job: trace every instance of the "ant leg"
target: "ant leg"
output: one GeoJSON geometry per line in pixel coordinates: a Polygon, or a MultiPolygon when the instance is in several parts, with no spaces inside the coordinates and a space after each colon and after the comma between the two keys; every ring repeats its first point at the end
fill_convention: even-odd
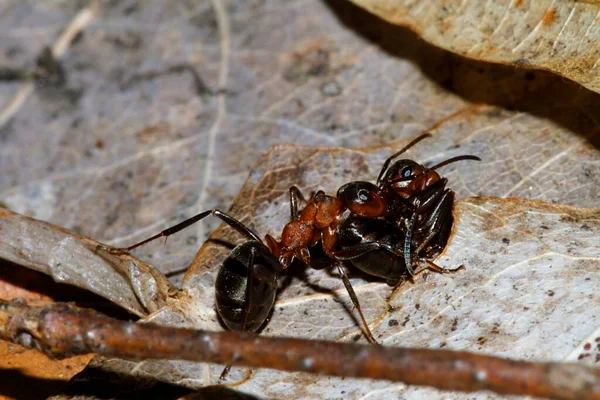
{"type": "Polygon", "coordinates": [[[428,243],[438,232],[434,230],[433,230],[422,242],[416,250],[415,253],[417,256],[428,243]]]}
{"type": "Polygon", "coordinates": [[[365,335],[369,342],[376,344],[379,344],[373,336],[365,319],[363,314],[357,297],[347,276],[340,262],[336,262],[336,265],[340,273],[345,287],[352,301],[355,308],[358,312],[363,325],[365,331],[365,335]]]}
{"type": "Polygon", "coordinates": [[[429,218],[422,227],[428,227],[430,233],[422,240],[415,253],[418,256],[422,250],[426,247],[433,238],[441,232],[445,232],[440,236],[443,236],[442,241],[444,245],[450,232],[451,226],[453,220],[452,213],[454,198],[454,194],[451,190],[446,190],[441,197],[436,205],[429,218]]]}
{"type": "Polygon", "coordinates": [[[298,209],[298,205],[299,201],[306,203],[305,199],[299,188],[292,186],[289,188],[290,204],[291,220],[293,221],[297,220],[299,216],[298,209]]]}
{"type": "Polygon", "coordinates": [[[327,256],[335,260],[350,260],[361,256],[372,251],[381,249],[385,250],[398,257],[403,257],[404,255],[402,252],[386,244],[381,243],[376,241],[366,242],[360,243],[354,246],[339,250],[332,250],[326,252],[327,256]]]}
{"type": "Polygon", "coordinates": [[[413,213],[408,224],[407,231],[405,236],[404,251],[404,256],[405,266],[410,276],[414,276],[415,272],[412,267],[411,244],[412,237],[415,219],[416,217],[416,213],[413,213]]]}
{"type": "Polygon", "coordinates": [[[459,267],[452,269],[443,268],[428,260],[424,260],[428,263],[428,267],[427,267],[423,269],[428,269],[436,272],[442,274],[447,274],[459,272],[460,270],[464,270],[466,269],[464,265],[460,265],[459,267]]]}
{"type": "Polygon", "coordinates": [[[130,251],[138,247],[161,237],[167,237],[175,233],[180,231],[212,214],[214,216],[220,219],[241,234],[247,237],[248,239],[262,242],[258,236],[250,229],[236,219],[217,209],[211,209],[196,215],[178,224],[164,230],[158,234],[124,249],[130,251]]]}
{"type": "MultiPolygon", "coordinates": [[[[246,306],[243,313],[243,317],[240,332],[245,332],[247,323],[248,316],[252,308],[252,294],[254,283],[253,284],[254,276],[254,268],[255,248],[251,246],[247,266],[247,280],[245,296],[245,300],[246,306]]],[[[219,377],[220,380],[224,380],[232,367],[229,363],[224,369],[219,377]]]]}

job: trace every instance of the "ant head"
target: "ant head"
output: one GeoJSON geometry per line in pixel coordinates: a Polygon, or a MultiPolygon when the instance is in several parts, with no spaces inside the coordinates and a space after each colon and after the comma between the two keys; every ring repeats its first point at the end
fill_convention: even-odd
{"type": "Polygon", "coordinates": [[[425,190],[442,179],[436,170],[441,167],[462,160],[471,160],[482,161],[479,157],[471,155],[463,155],[448,159],[431,167],[428,168],[412,160],[405,159],[397,161],[383,173],[380,173],[381,179],[378,179],[378,186],[380,190],[391,189],[399,195],[406,198],[410,197],[414,194],[425,190]]]}
{"type": "Polygon", "coordinates": [[[406,159],[395,161],[385,173],[380,183],[380,188],[392,184],[396,187],[406,187],[419,176],[429,171],[426,167],[412,160],[406,159]]]}
{"type": "Polygon", "coordinates": [[[379,184],[380,190],[391,189],[400,196],[407,198],[415,193],[423,191],[441,179],[437,172],[427,168],[420,164],[412,160],[405,159],[397,161],[388,169],[379,184]]]}
{"type": "Polygon", "coordinates": [[[387,210],[387,205],[384,199],[379,193],[377,186],[369,182],[355,181],[344,185],[337,191],[337,197],[342,200],[348,209],[353,213],[359,216],[366,217],[378,217],[384,215],[387,210]]]}

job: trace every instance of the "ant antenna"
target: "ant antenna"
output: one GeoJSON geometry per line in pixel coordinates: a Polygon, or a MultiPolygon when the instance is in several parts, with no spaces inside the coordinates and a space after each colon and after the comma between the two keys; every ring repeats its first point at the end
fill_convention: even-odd
{"type": "Polygon", "coordinates": [[[434,170],[452,163],[463,160],[471,160],[480,161],[482,160],[478,157],[473,155],[461,155],[463,156],[459,156],[448,159],[434,166],[429,168],[430,170],[434,170]]]}
{"type": "Polygon", "coordinates": [[[384,174],[392,160],[400,155],[424,139],[432,136],[431,133],[425,133],[416,138],[412,141],[406,146],[388,158],[384,163],[377,179],[376,183],[379,184],[384,174]]]}

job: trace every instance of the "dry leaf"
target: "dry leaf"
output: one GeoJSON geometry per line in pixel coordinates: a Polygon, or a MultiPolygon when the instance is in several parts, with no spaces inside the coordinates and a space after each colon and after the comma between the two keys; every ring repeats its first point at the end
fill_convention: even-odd
{"type": "Polygon", "coordinates": [[[461,55],[479,60],[502,63],[520,67],[543,69],[555,72],[575,81],[596,92],[600,92],[600,26],[598,1],[572,1],[556,2],[549,0],[520,0],[496,2],[479,1],[464,3],[449,3],[441,1],[425,2],[415,2],[399,0],[350,0],[391,23],[408,27],[430,43],[461,55]]]}
{"type": "MultiPolygon", "coordinates": [[[[66,86],[37,88],[16,109],[12,108],[20,83],[0,83],[0,201],[15,211],[58,224],[104,242],[124,246],[147,237],[186,217],[212,207],[228,208],[252,166],[271,145],[291,143],[328,149],[278,147],[258,162],[240,200],[231,212],[254,224],[260,235],[279,233],[287,217],[286,187],[297,183],[306,193],[321,187],[332,194],[341,183],[358,178],[373,179],[389,148],[373,148],[367,152],[335,150],[330,147],[401,146],[407,139],[430,128],[435,138],[412,150],[407,156],[428,164],[459,154],[473,153],[485,159],[481,164],[463,163],[443,170],[460,197],[483,195],[528,197],[578,207],[598,207],[600,178],[597,111],[600,106],[598,95],[553,75],[467,60],[426,44],[406,29],[392,26],[344,1],[314,2],[288,2],[273,6],[240,0],[216,2],[166,4],[125,2],[105,3],[61,60],[67,75],[66,86]],[[246,191],[257,184],[261,191],[246,191]]],[[[0,65],[29,66],[50,40],[80,12],[72,3],[55,2],[34,3],[10,2],[1,6],[0,23],[9,35],[0,44],[0,65]],[[33,41],[16,15],[27,16],[26,24],[36,25],[33,41]]],[[[386,323],[399,332],[409,329],[430,329],[426,336],[439,334],[431,312],[460,296],[450,289],[451,300],[439,294],[420,305],[428,313],[411,315],[406,307],[416,290],[439,293],[457,277],[431,276],[431,280],[402,290],[394,299],[399,317],[383,316],[376,331],[386,334],[386,323]]],[[[188,296],[153,315],[152,319],[178,325],[215,326],[210,274],[202,277],[199,263],[184,281],[188,296]]],[[[198,247],[219,221],[193,227],[161,244],[149,245],[136,253],[179,283],[198,247]]],[[[285,334],[314,335],[293,318],[299,310],[290,305],[307,291],[296,279],[282,294],[267,333],[283,332],[283,322],[292,321],[285,334]]],[[[207,382],[208,369],[182,364],[171,370],[166,362],[141,366],[138,372],[194,387],[207,382]]],[[[331,295],[315,295],[324,304],[302,319],[324,317],[336,327],[319,333],[351,337],[359,328],[338,302],[326,301],[331,295]]],[[[381,316],[384,293],[368,294],[374,288],[388,289],[384,284],[360,285],[359,296],[367,295],[370,319],[381,316]]],[[[307,272],[318,284],[340,287],[335,275],[307,272]]],[[[258,392],[270,371],[259,371],[259,381],[249,381],[244,388],[258,392]]],[[[457,336],[452,346],[479,346],[477,338],[457,336]]],[[[462,277],[482,279],[478,259],[462,277]]],[[[211,261],[223,248],[205,247],[202,262],[211,261]]],[[[575,351],[583,339],[576,335],[560,351],[575,351]]],[[[550,227],[549,236],[587,223],[550,227]]],[[[331,379],[321,396],[340,396],[331,379]]],[[[532,232],[544,216],[555,212],[545,210],[526,227],[532,232]]],[[[290,375],[272,389],[287,388],[296,378],[290,375]]],[[[505,266],[504,254],[498,253],[488,259],[505,266]]],[[[468,255],[458,255],[440,262],[453,264],[468,255]]],[[[479,246],[468,238],[465,251],[479,246]]],[[[532,253],[540,241],[532,235],[532,253]]],[[[430,398],[441,395],[419,388],[430,398]]],[[[599,324],[590,321],[590,334],[599,324]]],[[[537,298],[524,292],[520,298],[537,298]]],[[[486,232],[475,232],[482,241],[486,232]]],[[[405,338],[400,334],[389,342],[405,338]]]]}
{"type": "Polygon", "coordinates": [[[51,275],[56,282],[67,283],[103,296],[136,315],[144,316],[163,307],[173,289],[167,279],[151,265],[142,262],[126,254],[114,255],[110,253],[99,243],[67,230],[58,228],[50,224],[16,214],[0,207],[0,258],[51,275]]]}
{"type": "MultiPolygon", "coordinates": [[[[600,212],[521,199],[472,198],[457,203],[454,236],[440,264],[446,266],[466,265],[468,270],[452,276],[431,275],[417,279],[416,285],[406,284],[393,294],[387,285],[354,274],[353,283],[374,333],[383,344],[422,347],[441,347],[490,353],[513,358],[564,361],[578,360],[595,365],[599,357],[596,338],[600,338],[600,322],[597,311],[600,300],[596,289],[599,283],[600,251],[596,243],[600,232],[600,212]],[[388,305],[386,298],[391,295],[392,299],[388,305]]],[[[308,186],[325,164],[336,165],[337,176],[329,174],[316,179],[335,187],[352,178],[367,179],[374,174],[381,163],[381,151],[321,151],[284,145],[264,156],[240,194],[231,212],[259,232],[275,232],[274,227],[284,223],[288,209],[286,188],[292,183],[308,186]],[[364,170],[357,176],[351,171],[343,173],[346,162],[364,166],[364,170]],[[308,159],[310,167],[301,167],[308,159]]],[[[351,340],[362,332],[350,311],[351,305],[338,278],[323,271],[307,270],[306,274],[296,271],[279,296],[274,312],[264,332],[268,335],[291,335],[318,339],[351,340]]],[[[220,264],[229,251],[221,242],[239,242],[239,237],[228,227],[216,231],[202,249],[184,281],[185,297],[151,316],[148,320],[173,325],[213,329],[218,326],[212,306],[214,297],[213,284],[220,264]]],[[[235,389],[261,396],[307,398],[324,393],[324,397],[348,395],[353,398],[376,394],[383,397],[398,392],[408,398],[430,398],[438,396],[434,390],[353,379],[319,378],[309,375],[261,370],[235,389]]],[[[195,388],[218,383],[219,368],[184,362],[159,361],[133,362],[97,359],[92,366],[119,373],[130,372],[146,380],[150,377],[195,388]]],[[[242,380],[247,372],[236,368],[231,376],[242,380]]],[[[443,398],[461,398],[465,395],[447,395],[443,398]]],[[[482,394],[475,398],[498,398],[482,394]]]]}

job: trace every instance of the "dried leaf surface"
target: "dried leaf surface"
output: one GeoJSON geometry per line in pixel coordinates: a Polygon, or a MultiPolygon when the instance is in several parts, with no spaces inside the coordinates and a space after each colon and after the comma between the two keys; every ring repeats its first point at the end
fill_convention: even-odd
{"type": "MultiPolygon", "coordinates": [[[[481,352],[523,359],[585,362],[596,366],[600,359],[597,342],[600,336],[599,296],[596,289],[599,283],[600,250],[596,242],[600,232],[600,211],[555,205],[532,199],[467,198],[457,204],[455,234],[439,264],[446,266],[466,265],[468,270],[452,276],[430,275],[420,277],[414,285],[407,283],[394,293],[388,286],[355,274],[352,280],[374,333],[384,345],[440,347],[481,352]]],[[[380,164],[380,151],[365,152],[342,150],[324,151],[283,145],[264,156],[242,190],[231,212],[258,231],[274,233],[273,227],[281,224],[288,210],[286,189],[292,181],[309,186],[322,165],[318,160],[342,167],[348,161],[365,167],[357,177],[362,180],[374,175],[380,164]],[[278,168],[283,161],[291,168],[278,168]],[[311,159],[310,168],[301,166],[311,159]]],[[[351,306],[339,278],[323,271],[296,271],[280,294],[273,315],[263,334],[351,341],[360,331],[350,311],[351,306]]],[[[431,390],[352,379],[320,378],[304,374],[291,374],[260,369],[236,389],[261,396],[280,398],[294,394],[295,398],[347,396],[354,398],[371,395],[385,397],[399,394],[407,398],[442,398],[441,393],[431,390]]],[[[217,325],[213,309],[205,306],[214,302],[213,283],[220,264],[230,250],[220,242],[239,243],[239,238],[230,228],[219,228],[203,247],[184,281],[184,291],[189,296],[155,314],[149,320],[177,325],[214,329],[217,325]]],[[[95,360],[94,365],[113,371],[134,371],[138,375],[195,387],[217,383],[219,368],[189,363],[168,361],[133,363],[113,360],[95,360]]],[[[322,180],[335,187],[351,177],[340,168],[338,176],[322,180]]],[[[232,377],[243,379],[247,372],[235,368],[232,377]]],[[[459,399],[464,396],[444,394],[443,398],[459,399]]],[[[477,399],[498,398],[481,393],[477,399]]]]}
{"type": "Polygon", "coordinates": [[[127,255],[112,255],[99,243],[67,230],[53,225],[16,214],[0,207],[0,258],[51,275],[56,282],[67,283],[103,296],[138,316],[144,316],[164,306],[167,300],[171,286],[164,276],[152,266],[127,255]]]}
{"type": "MultiPolygon", "coordinates": [[[[252,173],[232,211],[262,234],[278,234],[288,217],[286,190],[293,183],[307,192],[320,188],[333,193],[341,183],[358,178],[373,179],[384,157],[420,132],[430,129],[435,137],[412,150],[407,156],[429,164],[458,154],[477,154],[485,160],[480,164],[463,163],[444,169],[459,197],[479,195],[527,197],[576,207],[598,207],[600,179],[598,120],[599,96],[551,74],[471,61],[431,46],[406,29],[390,25],[344,1],[265,3],[234,0],[178,4],[177,8],[158,2],[104,2],[62,59],[68,80],[66,86],[36,88],[15,110],[12,106],[22,84],[0,82],[0,117],[0,146],[0,201],[13,210],[72,229],[94,239],[123,246],[145,238],[186,217],[210,207],[228,208],[251,169],[252,173]],[[260,158],[271,146],[287,143],[314,147],[278,147],[260,158]],[[334,147],[372,147],[364,151],[343,151],[334,147]]],[[[337,277],[309,271],[305,274],[319,287],[306,288],[297,276],[280,295],[279,304],[266,333],[351,339],[359,328],[344,309],[345,295],[340,291],[341,304],[327,290],[340,287],[337,277]],[[321,316],[334,328],[317,330],[301,321],[315,321],[321,316]],[[316,307],[298,308],[302,298],[317,302],[316,307]],[[322,285],[327,293],[309,294],[322,285]]],[[[375,331],[391,344],[405,342],[404,329],[430,329],[428,338],[439,336],[433,309],[441,310],[440,322],[455,309],[444,307],[461,297],[452,291],[454,277],[431,276],[431,280],[401,290],[394,298],[397,317],[383,315],[386,285],[357,281],[371,320],[381,318],[375,331]],[[418,303],[410,295],[424,285],[430,290],[446,284],[452,298],[424,296],[418,303]],[[405,304],[420,304],[424,314],[409,314],[405,304]]],[[[13,2],[1,5],[0,24],[8,35],[0,44],[0,65],[29,68],[40,51],[81,11],[71,2],[13,2]]],[[[211,281],[217,264],[224,248],[207,246],[185,280],[186,294],[150,317],[173,325],[215,326],[211,281]]],[[[201,224],[169,239],[166,247],[157,242],[136,252],[179,284],[198,247],[219,221],[201,224]]],[[[196,388],[214,378],[204,366],[144,363],[136,370],[196,388]]],[[[490,277],[479,278],[480,264],[452,247],[441,264],[467,263],[466,277],[477,278],[481,288],[490,277]]],[[[551,209],[530,220],[529,232],[540,225],[549,226],[547,236],[587,224],[575,222],[567,228],[543,224],[540,216],[556,214],[555,206],[544,204],[551,209]]],[[[460,233],[476,222],[470,220],[455,239],[467,238],[464,251],[481,246],[485,230],[471,238],[460,233]]],[[[262,370],[243,389],[258,392],[260,383],[279,379],[262,370]]],[[[273,387],[283,389],[312,378],[289,376],[273,387]]],[[[577,333],[561,351],[575,353],[583,338],[577,333]]],[[[340,391],[316,382],[322,396],[340,396],[340,391]]],[[[354,380],[353,387],[370,391],[390,386],[379,382],[372,387],[354,380]]],[[[470,337],[452,345],[477,349],[479,344],[470,337]]],[[[485,259],[505,265],[502,252],[485,259]]],[[[417,396],[442,396],[419,388],[417,396]]],[[[529,255],[541,244],[534,234],[529,255]]],[[[546,353],[530,352],[522,355],[543,358],[546,353]]],[[[495,215],[505,215],[487,203],[495,215]]],[[[563,257],[566,266],[575,260],[563,257]]],[[[523,292],[517,296],[536,298],[523,292]]]]}
{"type": "MultiPolygon", "coordinates": [[[[581,357],[583,362],[598,363],[596,338],[600,336],[599,297],[595,288],[599,284],[600,250],[596,242],[600,231],[600,212],[592,210],[579,209],[522,199],[470,198],[457,203],[455,235],[440,263],[448,267],[464,264],[468,271],[452,276],[431,275],[417,279],[417,285],[406,284],[393,294],[387,285],[355,275],[354,285],[375,336],[385,345],[439,347],[484,352],[515,358],[574,361],[581,357]],[[596,353],[583,350],[591,345],[596,353]]],[[[231,212],[260,232],[273,233],[288,210],[286,189],[292,181],[312,189],[310,182],[326,182],[319,187],[335,187],[352,178],[343,172],[345,163],[365,166],[362,173],[352,175],[362,180],[374,176],[380,164],[380,152],[334,151],[318,151],[285,146],[274,150],[264,157],[241,192],[231,212]],[[320,179],[314,176],[328,163],[337,167],[338,175],[320,179]]],[[[361,333],[349,311],[351,306],[340,281],[334,274],[309,270],[304,274],[296,271],[296,275],[280,294],[272,318],[264,332],[268,335],[297,335],[310,338],[350,340],[361,333]]],[[[436,398],[431,390],[393,386],[384,382],[367,383],[359,380],[322,379],[300,374],[282,374],[271,371],[256,371],[250,381],[237,388],[276,399],[291,393],[306,399],[323,392],[329,397],[347,394],[354,398],[376,394],[383,397],[398,391],[408,398],[436,398]]],[[[186,278],[184,288],[195,297],[204,297],[203,302],[211,302],[214,295],[211,290],[219,263],[229,251],[218,243],[208,242],[202,249],[186,278]]],[[[228,242],[240,240],[229,228],[218,229],[211,238],[228,242]]]]}
{"type": "Polygon", "coordinates": [[[546,69],[571,79],[596,92],[600,92],[600,22],[598,15],[600,9],[596,1],[573,1],[557,2],[549,0],[524,0],[492,2],[479,1],[448,3],[443,1],[417,2],[398,0],[351,0],[356,4],[392,23],[408,27],[419,34],[422,38],[435,45],[470,58],[513,65],[519,67],[546,69]]]}

